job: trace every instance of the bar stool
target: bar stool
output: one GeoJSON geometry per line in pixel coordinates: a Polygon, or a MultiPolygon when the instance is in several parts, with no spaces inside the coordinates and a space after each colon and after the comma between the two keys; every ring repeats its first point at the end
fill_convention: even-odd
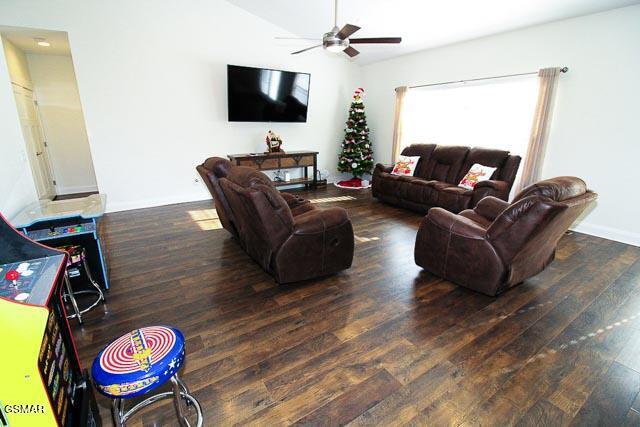
{"type": "Polygon", "coordinates": [[[96,307],[101,301],[104,305],[106,300],[103,292],[99,285],[94,279],[89,268],[86,255],[86,251],[83,247],[76,245],[60,246],[58,249],[66,251],[69,255],[64,280],[66,290],[64,294],[65,300],[70,300],[74,313],[67,316],[68,319],[77,318],[79,323],[82,324],[82,315],[96,307]],[[70,278],[76,277],[81,275],[80,268],[83,269],[89,282],[94,289],[75,291],[72,289],[70,278]],[[86,294],[94,295],[97,298],[87,307],[80,310],[76,297],[78,295],[84,295],[86,294]]]}
{"type": "Polygon", "coordinates": [[[92,364],[92,374],[96,388],[104,395],[112,399],[112,414],[115,427],[121,427],[137,412],[143,408],[165,398],[172,398],[180,426],[187,427],[191,426],[187,418],[187,412],[193,407],[197,416],[196,426],[200,427],[204,424],[201,406],[178,375],[185,358],[184,335],[177,329],[166,326],[151,326],[132,331],[111,342],[98,355],[92,364]],[[125,399],[140,396],[158,388],[169,380],[173,390],[154,394],[125,411],[125,399]]]}

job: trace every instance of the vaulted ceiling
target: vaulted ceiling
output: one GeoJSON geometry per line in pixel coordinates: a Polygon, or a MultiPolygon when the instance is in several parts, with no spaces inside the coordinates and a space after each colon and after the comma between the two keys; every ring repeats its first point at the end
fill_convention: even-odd
{"type": "MultiPolygon", "coordinates": [[[[353,37],[400,36],[404,39],[401,45],[357,45],[361,53],[355,60],[364,64],[426,49],[543,23],[579,16],[639,3],[640,0],[460,0],[441,1],[410,0],[340,0],[338,4],[338,26],[350,23],[363,28],[353,37]]],[[[227,0],[232,3],[298,36],[320,39],[322,35],[333,27],[334,0],[227,0]]],[[[287,43],[294,51],[317,43],[311,40],[293,41],[274,41],[274,45],[287,43]]],[[[315,50],[304,54],[312,55],[320,53],[315,50]]]]}

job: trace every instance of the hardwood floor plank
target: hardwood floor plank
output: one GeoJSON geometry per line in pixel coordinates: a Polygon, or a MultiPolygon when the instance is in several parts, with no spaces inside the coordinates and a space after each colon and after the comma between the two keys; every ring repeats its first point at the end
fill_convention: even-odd
{"type": "MultiPolygon", "coordinates": [[[[467,418],[474,423],[481,423],[496,417],[496,406],[504,400],[511,400],[515,405],[508,414],[500,414],[515,420],[546,395],[575,368],[584,365],[603,366],[607,366],[607,360],[611,361],[615,355],[601,352],[594,358],[594,350],[598,350],[598,338],[613,340],[620,345],[620,336],[616,334],[604,334],[591,339],[580,340],[579,337],[587,334],[614,316],[618,305],[608,303],[609,299],[603,298],[591,304],[558,335],[554,331],[563,328],[566,320],[560,322],[557,327],[548,329],[551,339],[544,349],[540,348],[523,347],[520,341],[529,339],[528,334],[524,334],[517,340],[503,350],[518,358],[520,363],[515,366],[516,371],[500,389],[488,398],[467,418]],[[571,325],[585,325],[586,329],[575,330],[571,325]],[[529,348],[530,352],[523,353],[515,349],[529,348]],[[585,361],[581,363],[575,359],[584,355],[585,361]]],[[[615,276],[610,279],[613,283],[607,292],[614,294],[619,290],[628,295],[634,289],[634,284],[615,280],[615,276]]],[[[553,399],[550,401],[572,415],[571,409],[558,400],[553,399]]],[[[582,375],[578,372],[575,379],[567,384],[577,384],[575,380],[589,381],[591,377],[582,375]]],[[[570,302],[566,312],[559,310],[566,316],[571,317],[572,308],[575,304],[570,302]]]]}
{"type": "Polygon", "coordinates": [[[300,426],[339,426],[344,425],[394,391],[402,386],[393,376],[383,369],[378,372],[364,381],[351,388],[346,392],[315,411],[296,421],[293,425],[300,426]]]}
{"type": "MultiPolygon", "coordinates": [[[[216,214],[211,200],[107,214],[100,225],[110,269],[111,284],[106,313],[98,308],[87,314],[82,329],[71,320],[83,365],[88,368],[98,351],[112,339],[135,328],[152,324],[173,324],[185,333],[187,354],[182,376],[203,405],[207,425],[420,425],[566,425],[573,421],[589,425],[606,417],[623,425],[637,425],[640,396],[636,391],[640,329],[640,289],[638,270],[640,249],[576,232],[563,236],[556,251],[556,260],[537,276],[493,299],[435,277],[414,264],[413,253],[416,232],[423,215],[380,203],[366,191],[349,192],[329,187],[297,192],[321,207],[340,206],[348,210],[357,237],[353,268],[332,276],[290,285],[278,285],[240,247],[224,229],[215,229],[216,214]],[[612,329],[584,340],[579,338],[611,323],[612,329]]],[[[134,417],[129,426],[177,425],[173,408],[169,400],[134,417]]],[[[109,401],[100,395],[96,396],[104,422],[109,425],[109,401]]]]}
{"type": "Polygon", "coordinates": [[[590,396],[588,400],[574,419],[571,424],[576,426],[597,425],[621,425],[625,420],[634,399],[640,391],[640,373],[632,370],[616,362],[614,362],[604,378],[590,396]]]}

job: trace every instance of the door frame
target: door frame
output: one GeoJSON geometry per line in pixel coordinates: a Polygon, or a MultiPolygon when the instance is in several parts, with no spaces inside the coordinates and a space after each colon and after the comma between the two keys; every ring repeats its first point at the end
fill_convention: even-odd
{"type": "Polygon", "coordinates": [[[58,192],[57,183],[53,166],[51,162],[47,141],[40,115],[36,98],[35,93],[32,89],[11,81],[12,86],[14,86],[13,92],[15,96],[30,96],[31,104],[34,113],[33,117],[42,139],[42,148],[44,155],[44,162],[40,162],[32,158],[32,153],[37,156],[37,147],[29,146],[36,141],[29,141],[30,138],[24,135],[24,127],[23,120],[18,102],[21,102],[16,99],[16,105],[18,116],[23,134],[23,138],[27,152],[27,158],[30,165],[34,181],[38,181],[37,172],[45,179],[50,179],[50,185],[45,190],[51,187],[54,194],[40,194],[40,190],[38,184],[35,185],[38,198],[41,199],[54,198],[58,192]],[[23,94],[16,94],[16,88],[18,92],[23,92],[23,94]]]}

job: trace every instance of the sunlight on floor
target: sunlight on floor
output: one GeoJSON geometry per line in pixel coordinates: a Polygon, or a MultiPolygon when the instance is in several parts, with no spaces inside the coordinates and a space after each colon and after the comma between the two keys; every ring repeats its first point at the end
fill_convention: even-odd
{"type": "Polygon", "coordinates": [[[356,200],[356,198],[352,196],[338,196],[334,197],[330,197],[314,199],[312,199],[308,200],[312,203],[327,203],[332,202],[347,201],[356,200]]]}
{"type": "Polygon", "coordinates": [[[527,365],[536,361],[542,359],[571,348],[573,346],[577,346],[579,343],[606,333],[616,328],[633,321],[637,318],[640,318],[640,311],[638,313],[614,322],[608,325],[570,340],[558,345],[541,349],[537,354],[531,357],[521,364],[523,365],[527,365]]]}
{"type": "Polygon", "coordinates": [[[201,230],[215,230],[223,228],[217,213],[215,209],[201,209],[197,210],[187,211],[193,221],[199,226],[201,230]]]}
{"type": "Polygon", "coordinates": [[[359,243],[365,243],[367,242],[380,240],[380,238],[378,237],[369,237],[371,238],[366,237],[362,237],[355,235],[354,234],[354,239],[359,243]]]}

